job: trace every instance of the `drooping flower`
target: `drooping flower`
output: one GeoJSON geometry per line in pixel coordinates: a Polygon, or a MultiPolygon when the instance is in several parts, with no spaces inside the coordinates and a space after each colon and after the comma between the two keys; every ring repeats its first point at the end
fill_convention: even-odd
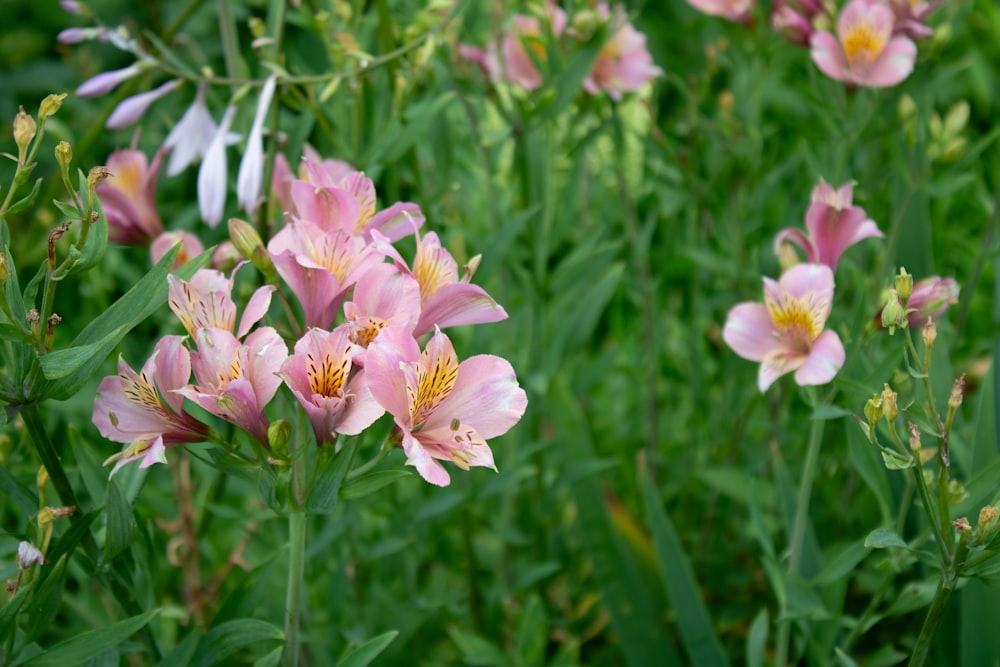
{"type": "Polygon", "coordinates": [[[322,446],[334,442],[338,434],[356,435],[368,427],[384,413],[384,409],[372,396],[364,370],[354,363],[354,357],[362,352],[362,348],[351,342],[346,325],[329,332],[312,328],[296,343],[294,352],[282,365],[278,374],[286,383],[305,410],[315,433],[318,445],[322,446]]]}
{"type": "Polygon", "coordinates": [[[257,208],[262,184],[264,165],[263,142],[263,125],[270,107],[278,78],[272,74],[263,85],[245,151],[239,167],[237,178],[237,199],[241,208],[252,215],[257,208]]]}
{"type": "Polygon", "coordinates": [[[218,270],[199,269],[189,282],[171,274],[168,278],[168,305],[182,323],[192,339],[197,340],[197,330],[204,328],[215,328],[224,330],[241,338],[266,314],[275,287],[271,285],[260,286],[250,298],[236,330],[236,307],[231,295],[237,271],[248,262],[240,262],[228,279],[218,270]]]}
{"type": "Polygon", "coordinates": [[[591,72],[583,81],[584,90],[594,95],[603,90],[615,100],[620,100],[623,94],[638,90],[663,72],[654,63],[646,45],[646,37],[629,23],[619,8],[613,17],[606,3],[602,3],[597,6],[598,15],[605,20],[612,20],[613,35],[601,49],[591,72]]]}
{"type": "Polygon", "coordinates": [[[912,71],[917,52],[916,46],[912,40],[902,35],[893,36],[894,18],[892,9],[878,0],[852,0],[838,15],[836,36],[829,32],[815,32],[810,41],[812,58],[821,71],[836,80],[853,85],[872,87],[888,87],[896,85],[906,78],[912,71]]]}
{"type": "Polygon", "coordinates": [[[191,372],[190,352],[182,345],[182,336],[166,336],[158,342],[151,357],[145,363],[139,374],[119,358],[118,375],[105,377],[98,388],[94,403],[93,422],[104,437],[115,442],[129,443],[125,449],[107,460],[105,464],[116,462],[112,474],[130,461],[141,460],[140,467],[144,468],[158,462],[165,462],[165,448],[172,445],[204,441],[208,435],[208,428],[186,413],[183,408],[183,398],[175,392],[188,384],[191,372]]]}
{"type": "Polygon", "coordinates": [[[163,232],[163,226],[155,205],[155,191],[158,173],[164,155],[162,151],[157,153],[150,164],[143,152],[135,150],[119,150],[109,156],[106,165],[111,174],[95,188],[108,221],[110,242],[132,245],[144,245],[163,232]]]}
{"type": "Polygon", "coordinates": [[[740,303],[729,312],[723,332],[724,341],[740,356],[748,360],[761,362],[758,378],[758,387],[762,393],[781,375],[795,370],[795,382],[800,385],[821,385],[830,382],[844,363],[845,351],[837,333],[823,328],[831,310],[834,285],[832,269],[823,264],[799,264],[786,271],[778,281],[764,277],[764,303],[740,303]]]}
{"type": "Polygon", "coordinates": [[[124,68],[100,73],[88,79],[78,86],[75,92],[77,96],[87,98],[100,96],[111,91],[123,82],[141,73],[144,69],[138,64],[134,64],[124,68]]]}
{"type": "Polygon", "coordinates": [[[417,238],[417,246],[412,271],[399,253],[387,240],[376,232],[375,248],[393,260],[398,268],[414,277],[420,286],[421,302],[421,315],[413,333],[417,337],[438,327],[443,328],[460,325],[495,322],[506,319],[508,315],[482,288],[469,282],[478,263],[478,256],[465,267],[464,275],[459,279],[457,263],[448,251],[442,246],[436,232],[431,232],[417,238]]]}
{"type": "Polygon", "coordinates": [[[810,205],[805,216],[807,234],[796,228],[784,228],[775,238],[774,246],[776,255],[785,241],[790,241],[806,251],[807,262],[825,264],[835,271],[840,259],[847,248],[866,238],[884,236],[875,222],[868,218],[863,208],[853,205],[853,182],[844,183],[836,192],[826,181],[822,181],[813,188],[810,205]]]}
{"type": "Polygon", "coordinates": [[[731,21],[738,22],[747,23],[751,20],[753,7],[755,0],[688,0],[689,4],[703,13],[724,18],[731,21]]]}
{"type": "Polygon", "coordinates": [[[446,487],[450,482],[449,474],[438,460],[449,460],[465,471],[471,466],[496,467],[487,440],[504,434],[519,421],[527,406],[527,394],[519,387],[512,366],[504,359],[491,355],[474,356],[460,363],[449,339],[439,331],[434,334],[422,353],[414,338],[403,328],[391,327],[383,330],[369,346],[365,357],[365,368],[372,393],[387,411],[393,415],[408,465],[416,467],[421,476],[430,483],[446,487]]]}
{"type": "Polygon", "coordinates": [[[152,90],[128,97],[118,104],[106,121],[105,126],[110,129],[122,129],[135,123],[142,117],[153,103],[172,91],[179,85],[180,81],[176,79],[167,82],[152,90]]]}
{"type": "MultiPolygon", "coordinates": [[[[167,170],[167,176],[175,176],[204,154],[216,136],[218,129],[205,103],[206,84],[202,83],[199,87],[194,100],[168,135],[164,142],[164,147],[171,149],[167,170]]],[[[236,134],[229,133],[224,140],[225,144],[230,145],[238,141],[240,137],[236,134]]]]}
{"type": "Polygon", "coordinates": [[[229,105],[215,134],[205,153],[205,157],[200,167],[198,177],[198,196],[200,212],[203,220],[211,227],[215,227],[222,220],[228,186],[228,180],[226,148],[228,141],[230,125],[237,110],[237,106],[229,105]]]}
{"type": "Polygon", "coordinates": [[[203,252],[204,248],[200,240],[194,235],[187,231],[180,230],[163,232],[154,239],[150,247],[151,259],[154,265],[178,243],[181,247],[174,261],[173,268],[177,268],[184,265],[190,260],[203,252]]]}
{"type": "Polygon", "coordinates": [[[285,343],[272,327],[260,327],[249,334],[243,344],[228,330],[216,328],[201,328],[196,331],[197,351],[191,354],[191,366],[197,382],[176,390],[176,393],[189,399],[207,411],[240,427],[266,447],[268,446],[267,431],[269,422],[263,410],[274,396],[282,380],[276,375],[288,355],[285,343]]]}

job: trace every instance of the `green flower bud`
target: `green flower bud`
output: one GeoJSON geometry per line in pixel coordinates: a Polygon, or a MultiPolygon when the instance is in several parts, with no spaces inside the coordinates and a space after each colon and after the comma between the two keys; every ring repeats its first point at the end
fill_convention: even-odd
{"type": "Polygon", "coordinates": [[[881,319],[883,327],[889,330],[890,335],[893,335],[896,328],[904,328],[908,326],[908,321],[905,310],[895,289],[890,289],[886,304],[883,309],[881,319]]]}
{"type": "Polygon", "coordinates": [[[913,284],[913,279],[912,275],[907,273],[905,269],[901,267],[899,273],[895,278],[895,288],[901,301],[906,301],[912,292],[913,284]]]}

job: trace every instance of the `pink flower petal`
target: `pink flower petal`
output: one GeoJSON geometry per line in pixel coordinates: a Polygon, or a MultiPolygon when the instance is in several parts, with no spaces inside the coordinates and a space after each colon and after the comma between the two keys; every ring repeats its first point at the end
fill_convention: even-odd
{"type": "MultiPolygon", "coordinates": [[[[493,355],[478,355],[465,360],[459,364],[459,372],[453,389],[426,421],[425,428],[431,430],[447,426],[457,418],[462,424],[473,426],[485,440],[505,433],[519,421],[527,408],[527,395],[519,386],[513,369],[507,360],[493,355]]],[[[439,339],[448,340],[443,334],[436,334],[431,340],[439,339]]]]}
{"type": "Polygon", "coordinates": [[[828,32],[815,32],[810,39],[811,58],[823,73],[837,81],[852,82],[853,77],[848,69],[840,43],[834,35],[828,32]]]}
{"type": "Polygon", "coordinates": [[[809,354],[795,374],[795,382],[800,385],[822,385],[831,381],[845,362],[845,350],[837,334],[830,330],[824,330],[813,343],[809,354]]]}
{"type": "Polygon", "coordinates": [[[777,337],[775,328],[766,306],[760,303],[746,302],[733,307],[729,313],[723,331],[723,338],[727,345],[740,356],[751,361],[761,361],[783,346],[777,337]]]}

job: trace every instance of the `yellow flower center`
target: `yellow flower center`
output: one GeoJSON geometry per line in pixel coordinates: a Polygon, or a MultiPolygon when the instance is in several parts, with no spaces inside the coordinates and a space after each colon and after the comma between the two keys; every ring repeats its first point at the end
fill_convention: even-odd
{"type": "Polygon", "coordinates": [[[876,33],[867,25],[862,24],[854,26],[847,30],[842,39],[843,46],[847,60],[852,65],[859,63],[865,64],[874,61],[884,50],[886,43],[886,35],[882,33],[876,33]]]}
{"type": "MultiPolygon", "coordinates": [[[[451,355],[441,355],[430,368],[422,364],[418,366],[416,395],[411,397],[411,422],[416,427],[423,423],[436,407],[441,404],[454,388],[457,379],[458,371],[457,359],[451,355]]],[[[421,355],[426,359],[426,349],[421,355]]]]}
{"type": "Polygon", "coordinates": [[[806,300],[785,296],[779,301],[768,300],[766,305],[780,337],[785,341],[793,345],[807,349],[822,331],[822,324],[819,314],[811,308],[806,300]]]}
{"type": "Polygon", "coordinates": [[[351,360],[346,355],[340,362],[338,366],[330,356],[324,356],[319,362],[310,353],[307,357],[307,375],[311,390],[314,394],[318,394],[328,397],[340,396],[344,384],[351,367],[351,360]]]}

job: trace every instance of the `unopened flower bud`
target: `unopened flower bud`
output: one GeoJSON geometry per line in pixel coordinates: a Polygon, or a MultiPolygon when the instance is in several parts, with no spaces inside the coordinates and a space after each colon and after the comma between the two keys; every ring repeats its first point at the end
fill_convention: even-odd
{"type": "Polygon", "coordinates": [[[893,335],[896,328],[905,328],[908,324],[905,310],[902,305],[898,294],[895,289],[890,289],[888,294],[887,301],[882,311],[882,326],[889,330],[890,335],[893,335]]]}
{"type": "Polygon", "coordinates": [[[949,408],[953,410],[958,408],[962,404],[964,395],[965,383],[965,374],[963,373],[954,382],[948,402],[949,408]]]}
{"type": "Polygon", "coordinates": [[[10,275],[9,265],[6,253],[0,253],[0,283],[7,280],[10,275]]]}
{"type": "Polygon", "coordinates": [[[48,118],[54,115],[60,108],[63,100],[68,96],[65,92],[61,94],[51,94],[44,98],[40,105],[39,112],[39,121],[43,122],[48,118]]]}
{"type": "Polygon", "coordinates": [[[883,417],[882,399],[879,395],[875,395],[865,403],[864,414],[869,425],[874,428],[883,417]]]}
{"type": "Polygon", "coordinates": [[[44,495],[44,492],[49,480],[49,476],[45,467],[41,466],[38,471],[36,475],[36,485],[38,489],[40,494],[44,495]]]}
{"type": "Polygon", "coordinates": [[[19,568],[25,570],[37,563],[44,564],[45,560],[41,551],[30,542],[26,541],[22,541],[19,545],[16,558],[19,568]]]}
{"type": "Polygon", "coordinates": [[[920,435],[917,425],[911,422],[908,427],[909,431],[909,443],[910,447],[913,452],[919,452],[921,448],[920,435]]]}
{"type": "Polygon", "coordinates": [[[981,534],[995,524],[998,516],[998,512],[996,507],[992,505],[988,505],[983,507],[980,511],[978,519],[978,527],[981,534]]]}
{"type": "Polygon", "coordinates": [[[19,157],[23,161],[25,155],[29,144],[36,134],[36,124],[35,120],[21,108],[15,117],[13,124],[13,134],[15,142],[19,150],[19,157]]]}
{"type": "Polygon", "coordinates": [[[926,347],[928,348],[932,348],[937,336],[936,327],[936,322],[932,319],[928,318],[927,324],[922,330],[922,338],[926,347]]]}
{"type": "Polygon", "coordinates": [[[287,421],[279,419],[270,423],[267,430],[268,442],[273,453],[278,457],[283,459],[288,456],[288,449],[287,444],[291,435],[291,426],[287,421]]]}
{"type": "Polygon", "coordinates": [[[67,141],[60,141],[55,148],[55,156],[58,162],[62,167],[67,168],[71,162],[73,155],[72,147],[67,141]]]}
{"type": "Polygon", "coordinates": [[[229,218],[228,225],[230,238],[237,251],[245,258],[249,260],[265,277],[268,281],[273,283],[277,281],[277,273],[270,256],[260,236],[254,227],[245,221],[235,218],[229,218]]]}
{"type": "Polygon", "coordinates": [[[966,533],[971,531],[971,525],[966,517],[960,517],[952,522],[953,527],[960,533],[966,533]]]}
{"type": "Polygon", "coordinates": [[[463,267],[463,275],[460,282],[466,283],[470,282],[481,262],[482,256],[481,254],[477,254],[468,261],[463,267]]]}
{"type": "Polygon", "coordinates": [[[890,424],[894,422],[899,413],[897,402],[897,393],[893,391],[886,382],[881,397],[881,401],[883,413],[886,419],[890,424]]]}
{"type": "Polygon", "coordinates": [[[901,267],[898,275],[896,276],[894,281],[896,290],[900,299],[905,302],[909,298],[913,288],[913,279],[912,275],[907,273],[905,268],[901,267]]]}
{"type": "Polygon", "coordinates": [[[777,250],[777,257],[781,271],[784,272],[800,263],[800,259],[793,246],[787,242],[782,242],[777,250]]]}

